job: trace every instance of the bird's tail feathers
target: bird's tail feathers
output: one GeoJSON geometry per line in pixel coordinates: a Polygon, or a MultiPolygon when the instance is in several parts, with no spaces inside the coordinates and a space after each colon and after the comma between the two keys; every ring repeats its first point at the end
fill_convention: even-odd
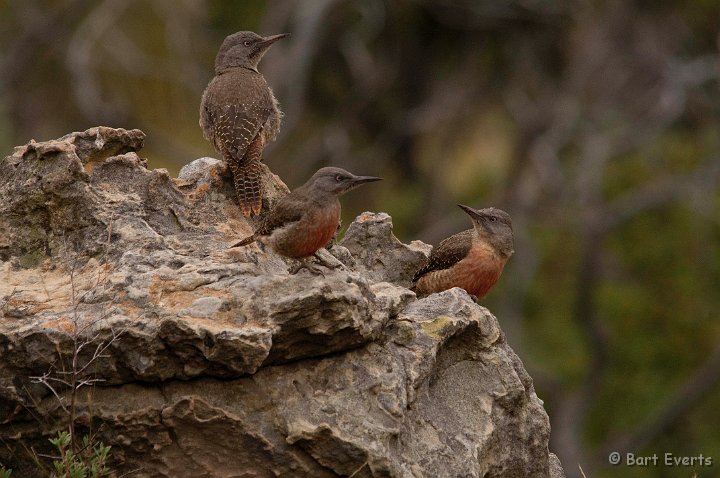
{"type": "Polygon", "coordinates": [[[243,165],[233,168],[234,178],[234,183],[241,210],[244,216],[248,217],[253,214],[260,215],[262,204],[262,178],[263,170],[259,161],[251,161],[243,165]]]}
{"type": "Polygon", "coordinates": [[[250,244],[256,240],[257,239],[256,234],[252,234],[252,235],[246,238],[245,238],[238,242],[232,245],[231,248],[243,246],[250,244]]]}

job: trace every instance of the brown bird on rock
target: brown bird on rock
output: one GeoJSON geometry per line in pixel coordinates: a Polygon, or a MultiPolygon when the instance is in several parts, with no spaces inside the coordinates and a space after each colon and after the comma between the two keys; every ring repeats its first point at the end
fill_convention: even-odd
{"type": "Polygon", "coordinates": [[[333,267],[316,254],[321,248],[327,245],[335,234],[339,225],[341,208],[338,197],[363,184],[382,179],[370,176],[357,176],[340,168],[326,167],[319,170],[304,184],[279,200],[273,209],[269,212],[253,235],[233,245],[232,247],[243,246],[260,239],[267,243],[277,254],[301,261],[300,267],[291,270],[295,272],[304,267],[315,273],[322,273],[306,261],[309,257],[314,256],[326,266],[333,267]]]}
{"type": "Polygon", "coordinates": [[[416,274],[413,280],[413,290],[419,295],[425,295],[446,290],[456,286],[462,288],[477,299],[483,298],[497,282],[508,259],[513,253],[513,235],[510,216],[506,212],[493,207],[477,210],[464,205],[457,205],[467,213],[474,227],[443,240],[432,252],[426,263],[416,274]]]}
{"type": "Polygon", "coordinates": [[[275,139],[280,127],[282,113],[270,87],[257,69],[259,62],[273,43],[288,35],[284,34],[263,37],[248,30],[229,35],[222,44],[215,60],[215,76],[209,83],[203,94],[200,109],[200,123],[204,136],[223,157],[233,174],[235,187],[242,212],[246,216],[260,213],[262,205],[262,153],[267,142],[275,139]]]}

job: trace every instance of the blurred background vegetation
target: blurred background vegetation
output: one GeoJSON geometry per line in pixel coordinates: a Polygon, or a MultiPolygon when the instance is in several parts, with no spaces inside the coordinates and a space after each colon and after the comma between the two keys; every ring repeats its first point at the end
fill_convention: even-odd
{"type": "Polygon", "coordinates": [[[486,300],[529,370],[552,420],[551,448],[559,455],[570,477],[579,476],[578,464],[589,477],[673,476],[716,476],[720,460],[720,193],[719,1],[715,0],[399,0],[223,1],[177,0],[12,0],[0,3],[0,151],[5,155],[31,139],[46,140],[98,125],[142,129],[148,135],[143,153],[152,168],[164,167],[176,174],[181,166],[201,156],[217,156],[197,127],[200,96],[212,74],[215,52],[226,35],[239,30],[293,34],[270,49],[260,67],[287,114],[279,139],[264,152],[267,164],[294,188],[323,165],[339,165],[359,174],[380,175],[387,179],[363,193],[351,193],[344,201],[344,225],[365,209],[392,213],[397,235],[406,242],[417,238],[433,243],[470,225],[456,204],[503,207],[513,216],[517,250],[498,286],[486,300]],[[713,468],[609,467],[608,452],[713,456],[713,468]]]}

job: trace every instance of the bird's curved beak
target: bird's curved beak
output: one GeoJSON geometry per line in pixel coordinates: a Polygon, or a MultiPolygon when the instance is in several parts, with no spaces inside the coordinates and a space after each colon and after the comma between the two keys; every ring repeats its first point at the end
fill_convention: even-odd
{"type": "Polygon", "coordinates": [[[273,35],[265,37],[264,37],[262,41],[258,42],[261,45],[267,47],[279,40],[286,37],[290,35],[289,33],[285,33],[281,34],[273,35]]]}
{"type": "Polygon", "coordinates": [[[472,219],[478,220],[481,218],[482,214],[480,211],[468,206],[460,204],[458,204],[458,208],[459,207],[465,211],[472,219]]]}

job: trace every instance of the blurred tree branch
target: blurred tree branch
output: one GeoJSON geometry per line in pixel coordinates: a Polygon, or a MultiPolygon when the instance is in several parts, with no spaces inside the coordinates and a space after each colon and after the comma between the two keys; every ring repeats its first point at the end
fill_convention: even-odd
{"type": "Polygon", "coordinates": [[[610,440],[603,446],[599,454],[600,460],[604,460],[610,452],[617,451],[623,454],[641,449],[662,433],[675,424],[698,404],[707,394],[716,389],[720,384],[720,343],[718,343],[712,351],[706,361],[700,365],[694,373],[679,387],[674,392],[671,398],[653,415],[631,433],[624,436],[610,440]]]}

